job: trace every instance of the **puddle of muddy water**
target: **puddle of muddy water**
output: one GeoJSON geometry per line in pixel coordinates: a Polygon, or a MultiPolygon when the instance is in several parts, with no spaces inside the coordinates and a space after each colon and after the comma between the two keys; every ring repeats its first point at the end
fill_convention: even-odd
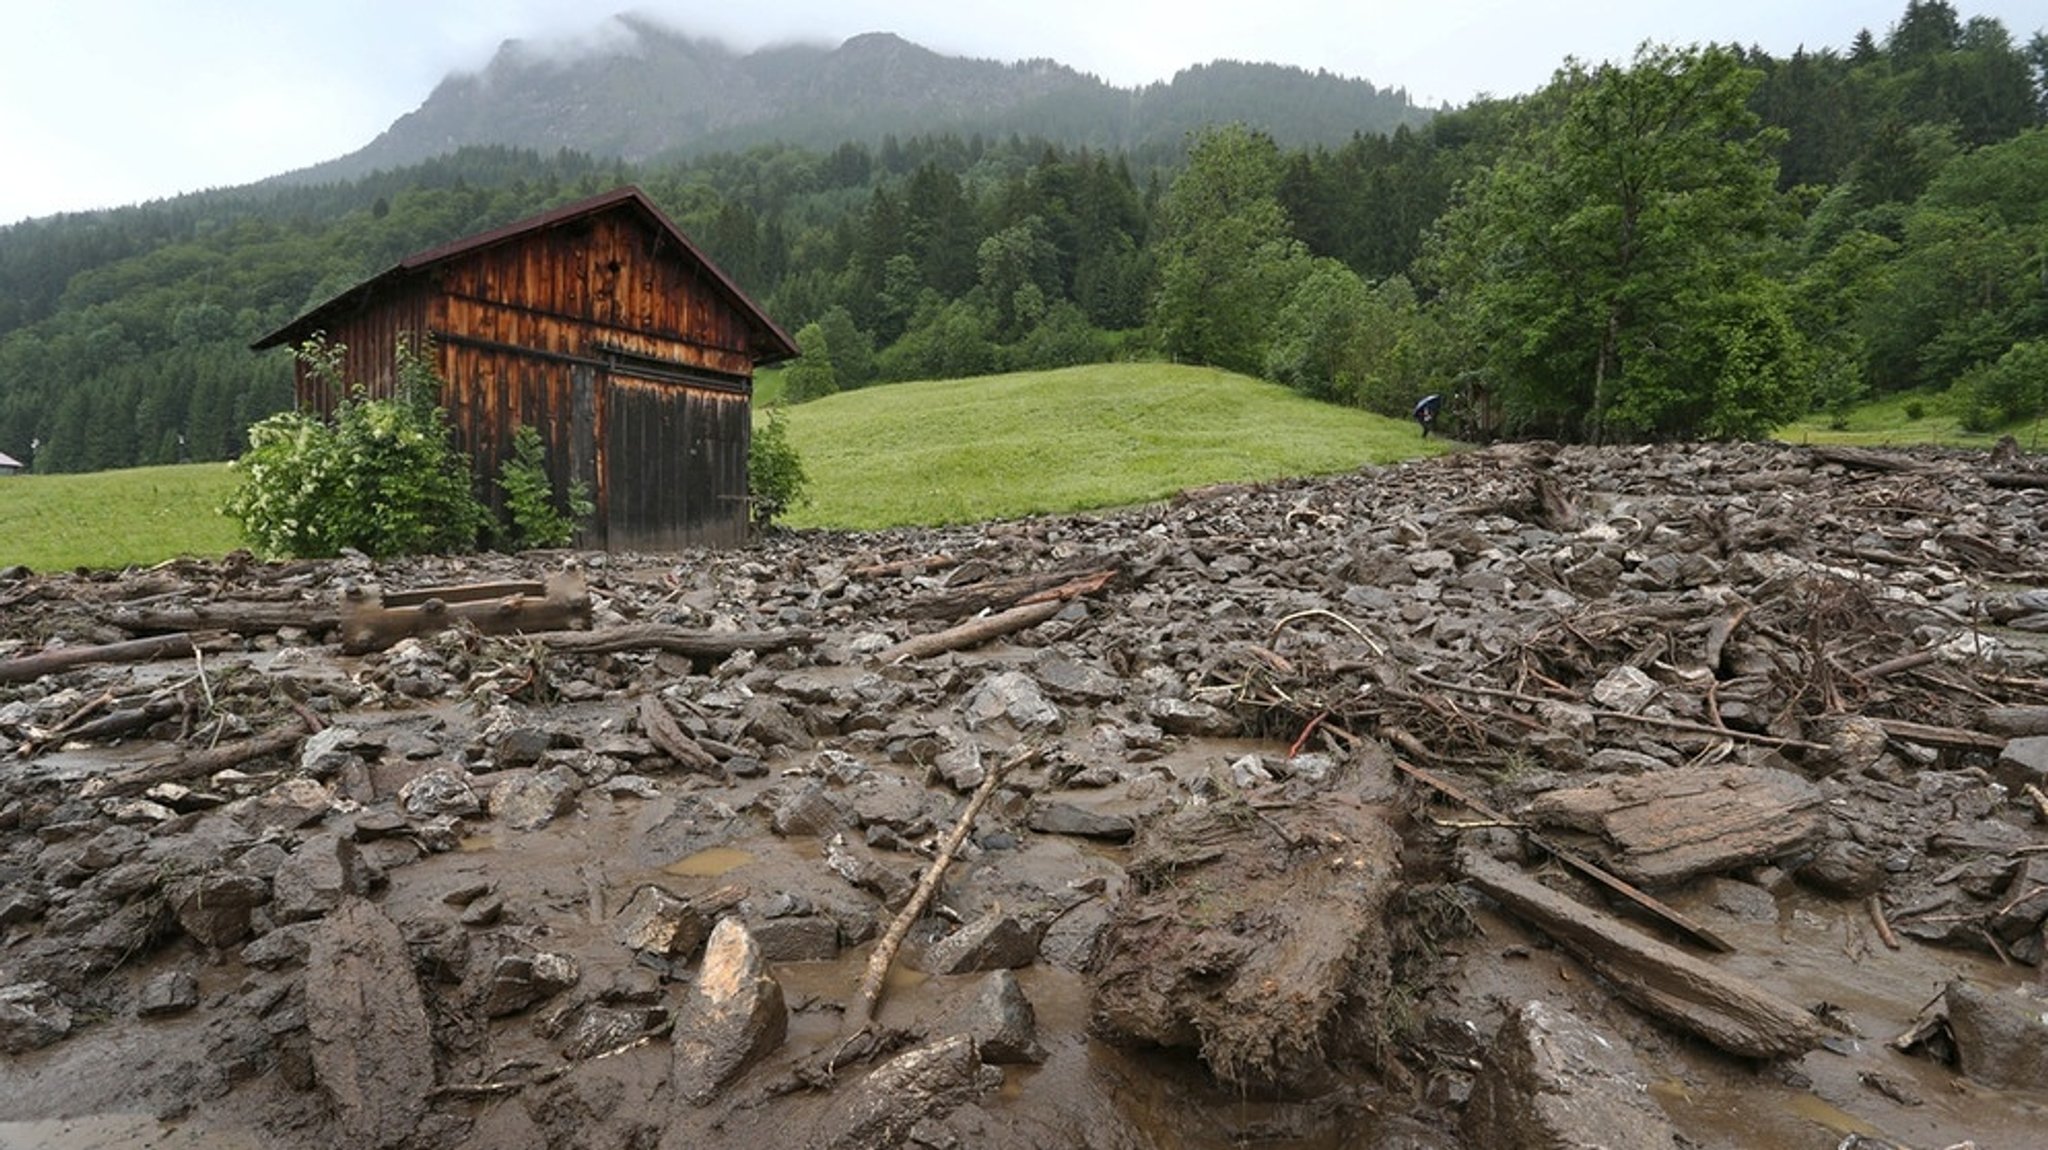
{"type": "Polygon", "coordinates": [[[751,852],[733,847],[712,847],[684,857],[661,868],[664,873],[681,877],[700,877],[713,878],[722,876],[754,861],[756,857],[751,852]]]}

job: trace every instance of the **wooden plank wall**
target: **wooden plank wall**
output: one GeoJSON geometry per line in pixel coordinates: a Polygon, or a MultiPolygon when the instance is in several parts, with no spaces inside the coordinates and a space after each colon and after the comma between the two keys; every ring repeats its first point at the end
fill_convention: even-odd
{"type": "MultiPolygon", "coordinates": [[[[347,344],[347,377],[367,383],[373,396],[392,395],[397,341],[408,332],[432,332],[457,446],[475,459],[478,493],[500,514],[503,501],[494,481],[520,424],[540,429],[559,497],[577,474],[589,481],[600,510],[583,535],[586,545],[645,550],[742,543],[747,535],[746,454],[750,436],[750,399],[745,390],[632,376],[631,367],[610,362],[619,351],[736,381],[751,380],[750,331],[743,316],[716,292],[709,276],[634,213],[621,211],[541,230],[456,259],[409,283],[394,285],[377,304],[336,326],[331,338],[347,344]]],[[[302,409],[331,415],[336,399],[300,368],[297,394],[302,409]]]]}

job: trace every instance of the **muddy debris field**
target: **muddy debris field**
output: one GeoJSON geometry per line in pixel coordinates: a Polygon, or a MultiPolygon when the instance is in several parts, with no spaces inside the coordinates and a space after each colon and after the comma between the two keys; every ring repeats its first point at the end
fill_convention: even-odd
{"type": "Polygon", "coordinates": [[[779,535],[741,550],[656,556],[564,552],[400,562],[178,562],[119,573],[0,571],[0,1147],[745,1147],[2040,1147],[2048,1117],[2048,465],[2007,444],[1990,454],[1737,445],[1591,449],[1527,443],[1316,480],[1204,489],[1131,511],[911,532],[779,535]]]}

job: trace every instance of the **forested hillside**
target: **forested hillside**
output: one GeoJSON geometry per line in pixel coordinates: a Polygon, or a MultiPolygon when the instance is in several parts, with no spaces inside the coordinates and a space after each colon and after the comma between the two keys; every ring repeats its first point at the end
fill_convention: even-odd
{"type": "Polygon", "coordinates": [[[792,332],[806,352],[788,380],[796,398],[879,382],[1150,355],[1273,377],[1311,396],[1397,414],[1429,390],[1452,395],[1446,418],[1465,435],[1540,434],[1599,440],[1758,434],[1786,419],[1878,391],[1950,386],[1981,427],[2038,414],[2048,392],[2048,37],[1917,0],[1882,34],[1844,29],[1844,47],[1777,58],[1742,48],[1653,48],[1619,66],[1564,65],[1545,89],[1330,145],[1292,146],[1263,131],[1213,124],[1159,162],[1058,138],[931,133],[822,147],[788,143],[636,164],[574,152],[483,147],[353,180],[226,191],[0,228],[0,449],[49,472],[233,456],[248,422],[289,402],[289,362],[247,352],[246,343],[406,254],[630,181],[638,183],[792,332]]]}

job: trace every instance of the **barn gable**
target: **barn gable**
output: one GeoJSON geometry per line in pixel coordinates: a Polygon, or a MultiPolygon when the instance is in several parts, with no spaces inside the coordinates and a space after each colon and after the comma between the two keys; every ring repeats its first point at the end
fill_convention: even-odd
{"type": "MultiPolygon", "coordinates": [[[[752,379],[755,366],[795,357],[795,343],[638,189],[627,187],[419,254],[320,305],[253,345],[258,349],[297,344],[318,334],[345,346],[344,375],[379,396],[393,393],[395,356],[401,341],[423,335],[431,340],[458,446],[475,459],[479,477],[495,477],[520,424],[540,430],[558,493],[579,480],[592,491],[598,508],[579,541],[586,546],[650,550],[741,542],[746,534],[752,379]]],[[[340,398],[300,364],[296,375],[299,407],[328,414],[340,398]]],[[[501,497],[494,484],[480,481],[479,490],[496,507],[501,497]]]]}

